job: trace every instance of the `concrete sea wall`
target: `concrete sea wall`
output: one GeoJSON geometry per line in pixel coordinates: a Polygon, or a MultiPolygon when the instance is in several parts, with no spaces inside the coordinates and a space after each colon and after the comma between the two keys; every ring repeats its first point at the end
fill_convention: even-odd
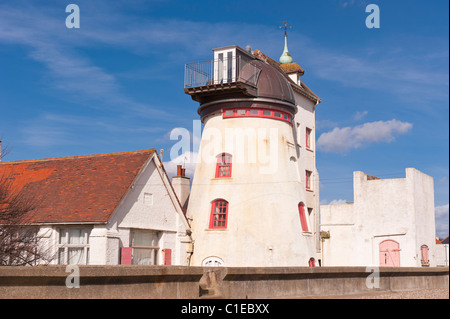
{"type": "Polygon", "coordinates": [[[0,267],[0,298],[11,299],[81,298],[86,299],[92,298],[105,299],[128,298],[141,299],[146,298],[165,299],[232,298],[287,298],[307,296],[346,295],[376,291],[399,291],[417,289],[449,288],[449,267],[423,268],[406,267],[402,268],[330,267],[253,267],[249,268],[231,267],[142,266],[120,266],[47,266],[25,267],[0,267]]]}

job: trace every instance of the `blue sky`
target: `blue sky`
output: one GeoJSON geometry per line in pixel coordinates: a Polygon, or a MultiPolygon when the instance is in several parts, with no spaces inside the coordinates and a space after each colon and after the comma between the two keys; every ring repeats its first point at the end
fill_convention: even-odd
{"type": "Polygon", "coordinates": [[[294,27],[289,32],[289,50],[295,61],[305,69],[304,82],[324,100],[317,108],[317,165],[321,180],[320,198],[322,203],[352,201],[352,172],[358,170],[383,178],[405,177],[405,167],[414,167],[434,177],[437,232],[439,236],[448,236],[449,186],[449,25],[447,1],[386,1],[339,0],[309,1],[155,1],[133,0],[124,1],[71,0],[1,0],[0,5],[0,137],[10,150],[5,160],[16,160],[127,151],[151,148],[165,149],[166,155],[175,142],[169,139],[171,129],[181,126],[192,131],[192,121],[197,119],[197,103],[183,92],[184,63],[212,59],[212,48],[233,44],[243,47],[249,45],[278,60],[283,48],[283,34],[279,27],[285,20],[294,27]],[[76,3],[80,9],[80,29],[69,29],[65,27],[66,5],[76,3]],[[370,3],[376,3],[380,9],[380,29],[367,29],[365,7],[370,3]]]}

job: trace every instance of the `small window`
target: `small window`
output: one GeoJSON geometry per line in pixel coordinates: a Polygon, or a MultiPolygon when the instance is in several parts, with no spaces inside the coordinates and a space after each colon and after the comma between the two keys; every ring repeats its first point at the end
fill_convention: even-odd
{"type": "Polygon", "coordinates": [[[228,52],[227,53],[227,82],[232,82],[232,72],[233,66],[232,59],[233,53],[234,52],[230,51],[228,52]]]}
{"type": "Polygon", "coordinates": [[[302,231],[309,231],[308,227],[307,218],[305,212],[305,207],[303,203],[302,202],[298,204],[299,215],[301,224],[302,231]]]}
{"type": "Polygon", "coordinates": [[[153,204],[153,194],[151,193],[144,193],[144,205],[148,206],[152,206],[153,204]]]}
{"type": "Polygon", "coordinates": [[[280,111],[273,111],[265,109],[251,108],[246,108],[244,109],[240,108],[235,109],[222,109],[222,118],[249,117],[258,117],[267,118],[284,121],[292,125],[292,116],[286,112],[280,111]]]}
{"type": "Polygon", "coordinates": [[[132,264],[145,265],[158,265],[158,254],[160,247],[159,248],[160,233],[156,231],[150,230],[136,230],[131,230],[130,236],[131,236],[130,240],[132,249],[132,264]]]}
{"type": "Polygon", "coordinates": [[[307,170],[306,171],[306,189],[311,189],[312,187],[311,182],[311,178],[312,172],[307,170]]]}
{"type": "Polygon", "coordinates": [[[231,177],[232,162],[232,158],[231,154],[223,153],[218,156],[217,155],[217,160],[215,178],[222,178],[231,177]]]}
{"type": "Polygon", "coordinates": [[[306,128],[306,148],[311,148],[311,134],[312,130],[310,128],[306,128]]]}
{"type": "Polygon", "coordinates": [[[224,58],[223,53],[219,53],[221,54],[218,54],[218,83],[223,83],[224,81],[223,66],[224,68],[224,58]]]}
{"type": "Polygon", "coordinates": [[[212,202],[211,209],[210,223],[209,228],[212,229],[223,229],[227,228],[228,205],[228,202],[224,200],[220,199],[212,202]]]}
{"type": "Polygon", "coordinates": [[[204,259],[202,263],[202,266],[209,267],[216,267],[223,266],[223,264],[224,264],[222,259],[218,257],[208,257],[204,259]]]}

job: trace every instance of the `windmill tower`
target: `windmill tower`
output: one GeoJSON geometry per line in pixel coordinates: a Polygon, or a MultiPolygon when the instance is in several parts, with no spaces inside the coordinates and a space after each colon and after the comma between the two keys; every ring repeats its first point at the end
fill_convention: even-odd
{"type": "MultiPolygon", "coordinates": [[[[305,128],[301,123],[307,118],[313,130],[314,108],[321,100],[309,90],[290,78],[304,74],[296,66],[285,72],[280,64],[257,50],[252,52],[235,45],[213,49],[214,59],[210,61],[186,64],[185,92],[199,103],[198,113],[204,125],[197,164],[193,180],[187,215],[192,221],[192,235],[194,242],[194,250],[191,261],[192,266],[306,266],[318,258],[318,215],[315,211],[318,206],[318,188],[314,183],[315,161],[305,146],[306,136],[302,133],[305,128]],[[307,116],[302,120],[296,116],[300,113],[307,116]],[[306,175],[308,164],[310,176],[306,175]],[[312,113],[308,118],[307,112],[312,113]]],[[[310,149],[313,144],[313,135],[309,131],[310,149]]]]}

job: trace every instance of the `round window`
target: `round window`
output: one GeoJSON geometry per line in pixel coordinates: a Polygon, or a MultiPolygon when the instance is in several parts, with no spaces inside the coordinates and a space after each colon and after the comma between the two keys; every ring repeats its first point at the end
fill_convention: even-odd
{"type": "Polygon", "coordinates": [[[223,260],[218,257],[208,257],[204,259],[202,263],[202,266],[209,267],[216,267],[223,266],[224,263],[223,260]]]}

